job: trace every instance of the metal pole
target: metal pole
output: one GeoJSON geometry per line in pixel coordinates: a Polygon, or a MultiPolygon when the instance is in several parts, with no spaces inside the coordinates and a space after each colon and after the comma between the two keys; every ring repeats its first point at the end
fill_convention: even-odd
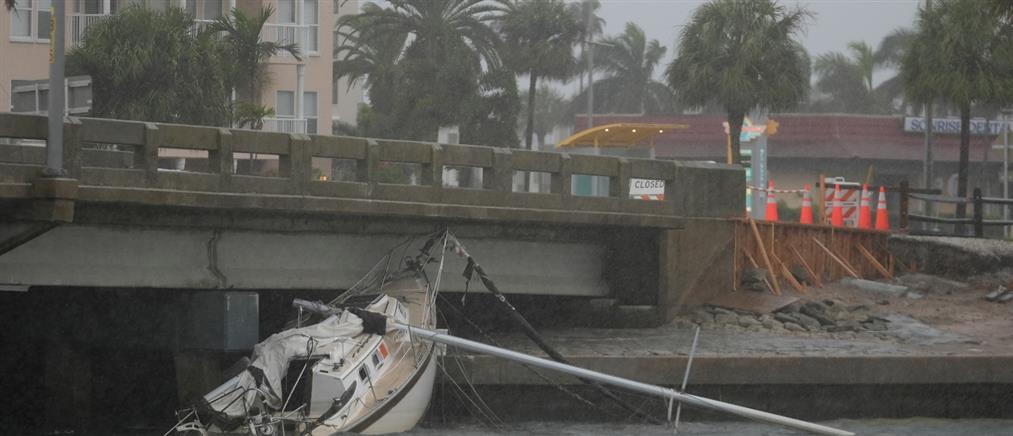
{"type": "Polygon", "coordinates": [[[589,129],[593,127],[593,117],[594,87],[593,70],[594,49],[592,39],[592,8],[590,2],[585,2],[586,12],[586,33],[588,52],[588,87],[587,110],[588,117],[587,128],[589,129]]]}
{"type": "MultiPolygon", "coordinates": [[[[923,188],[932,190],[934,181],[933,168],[932,134],[933,130],[933,99],[930,98],[927,104],[924,105],[925,119],[924,144],[925,150],[925,155],[923,165],[923,188]]],[[[924,202],[924,212],[926,216],[934,216],[934,204],[931,202],[924,202]]],[[[926,0],[925,5],[926,11],[931,10],[932,4],[931,0],[926,0]]],[[[932,224],[925,222],[923,229],[928,230],[932,224]]]]}
{"type": "MultiPolygon", "coordinates": [[[[690,352],[688,358],[683,380],[680,388],[680,392],[685,393],[691,368],[691,367],[698,341],[700,327],[696,326],[690,352]]],[[[679,425],[681,414],[682,403],[680,402],[677,409],[674,427],[677,433],[679,425]]]]}
{"type": "MultiPolygon", "coordinates": [[[[767,139],[765,134],[760,134],[752,143],[751,169],[753,186],[762,189],[766,188],[768,185],[769,176],[767,168],[767,139]]],[[[752,201],[752,214],[755,219],[765,219],[766,199],[767,191],[754,190],[752,201]]],[[[751,117],[753,121],[753,126],[764,125],[767,121],[767,115],[765,111],[758,109],[751,113],[751,117]]]]}
{"type": "MultiPolygon", "coordinates": [[[[1003,168],[1003,181],[1002,185],[1003,189],[1003,198],[1009,200],[1009,141],[1010,119],[1010,112],[1005,112],[1003,118],[1004,122],[1003,137],[1003,157],[1004,161],[1003,168]]],[[[1003,218],[1005,221],[1009,221],[1009,204],[1003,204],[1003,218]]],[[[1011,233],[1009,225],[1004,226],[1004,233],[1005,237],[1009,238],[1011,233]]]]}
{"type": "Polygon", "coordinates": [[[63,124],[65,109],[64,53],[65,41],[65,1],[55,1],[51,3],[50,16],[50,54],[49,77],[48,106],[48,129],[46,153],[46,167],[43,175],[50,177],[62,177],[66,175],[63,164],[63,124]]]}
{"type": "Polygon", "coordinates": [[[410,335],[455,347],[522,363],[608,384],[641,393],[681,402],[700,407],[722,411],[750,419],[774,423],[818,434],[833,435],[853,435],[854,433],[736,405],[680,392],[671,389],[635,381],[545,359],[429,330],[418,328],[402,323],[396,323],[401,327],[407,329],[410,335]]]}
{"type": "MultiPolygon", "coordinates": [[[[925,105],[925,124],[924,141],[925,153],[923,165],[923,188],[932,190],[934,177],[933,172],[933,156],[932,143],[933,121],[933,105],[930,103],[925,105]]],[[[932,202],[925,202],[925,214],[932,217],[934,214],[932,202]]]]}

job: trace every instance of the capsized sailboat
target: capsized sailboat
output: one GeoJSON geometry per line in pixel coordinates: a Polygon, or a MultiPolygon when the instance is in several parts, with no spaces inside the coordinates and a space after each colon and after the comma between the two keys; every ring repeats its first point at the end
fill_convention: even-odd
{"type": "Polygon", "coordinates": [[[179,435],[237,434],[270,435],[280,434],[329,435],[346,432],[379,434],[410,431],[424,415],[431,397],[441,344],[494,356],[657,397],[668,402],[670,411],[674,402],[716,410],[751,419],[778,424],[818,434],[852,436],[850,432],[630,380],[457,337],[436,330],[435,303],[444,264],[444,254],[450,251],[468,260],[467,278],[477,271],[489,291],[504,299],[487,275],[450,232],[442,232],[428,240],[417,257],[407,259],[397,273],[388,273],[392,251],[355,287],[328,304],[296,300],[293,305],[300,310],[297,326],[276,334],[256,346],[250,363],[243,371],[203,397],[199,404],[188,411],[174,428],[179,435]],[[376,294],[365,306],[348,304],[351,296],[376,294]],[[431,263],[439,264],[434,281],[430,282],[424,268],[431,263]],[[322,320],[302,328],[305,312],[322,320]],[[434,245],[441,247],[437,256],[429,254],[434,245]]]}
{"type": "MultiPolygon", "coordinates": [[[[201,398],[193,408],[183,411],[183,420],[173,428],[180,435],[237,434],[268,435],[282,434],[327,435],[349,432],[372,434],[403,432],[414,428],[428,407],[436,373],[437,358],[441,349],[432,342],[414,339],[400,325],[436,328],[435,299],[438,291],[439,271],[433,284],[429,280],[424,268],[436,258],[429,251],[436,239],[445,246],[447,235],[443,234],[432,237],[417,257],[407,258],[396,272],[389,272],[393,250],[357,285],[330,303],[297,300],[293,303],[299,311],[295,326],[271,336],[255,346],[249,363],[236,375],[201,398]],[[367,304],[351,304],[352,299],[369,297],[367,304]]],[[[443,263],[442,251],[437,253],[440,271],[443,263]]]]}

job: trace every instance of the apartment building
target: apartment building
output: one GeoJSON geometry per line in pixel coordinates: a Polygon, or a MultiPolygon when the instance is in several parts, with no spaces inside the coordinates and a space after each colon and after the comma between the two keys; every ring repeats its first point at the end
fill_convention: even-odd
{"type": "MultiPolygon", "coordinates": [[[[262,40],[298,44],[302,53],[300,61],[286,53],[271,57],[268,68],[270,80],[262,89],[260,104],[274,108],[276,116],[265,120],[265,130],[330,134],[332,121],[340,120],[354,124],[362,92],[359,88],[348,88],[343,82],[335,86],[332,78],[334,22],[339,14],[358,13],[358,0],[66,0],[66,46],[68,50],[81,41],[88,28],[127,7],[136,4],[155,9],[178,7],[190,12],[200,27],[229,12],[234,7],[248,14],[257,14],[261,8],[271,6],[276,11],[262,30],[262,40]]],[[[18,0],[13,12],[0,7],[0,111],[44,113],[46,109],[49,45],[50,8],[52,0],[18,0]]],[[[91,92],[87,76],[68,78],[67,109],[70,114],[86,114],[90,106],[91,92]]]]}

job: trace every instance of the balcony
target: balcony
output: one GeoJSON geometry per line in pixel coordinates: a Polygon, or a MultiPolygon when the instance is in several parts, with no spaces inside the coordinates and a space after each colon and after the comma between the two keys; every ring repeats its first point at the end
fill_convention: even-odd
{"type": "Polygon", "coordinates": [[[263,118],[264,124],[263,130],[286,133],[307,133],[307,119],[291,118],[285,118],[273,117],[271,118],[263,118]]]}
{"type": "Polygon", "coordinates": [[[112,15],[106,14],[73,14],[70,18],[70,27],[71,41],[73,45],[79,44],[82,40],[88,28],[93,25],[107,18],[112,15]]]}
{"type": "MultiPolygon", "coordinates": [[[[263,28],[262,33],[262,40],[268,42],[273,42],[281,45],[296,44],[299,48],[301,56],[309,55],[313,56],[318,54],[318,25],[281,24],[273,23],[266,23],[263,28]]],[[[292,57],[286,52],[281,52],[277,56],[286,57],[292,57]]]]}

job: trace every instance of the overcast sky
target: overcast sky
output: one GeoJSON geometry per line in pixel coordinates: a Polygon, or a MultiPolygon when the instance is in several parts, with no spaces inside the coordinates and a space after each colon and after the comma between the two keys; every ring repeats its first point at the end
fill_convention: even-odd
{"type": "MultiPolygon", "coordinates": [[[[805,1],[782,1],[784,5],[791,7],[801,5],[811,11],[814,16],[802,38],[805,47],[812,57],[831,51],[843,51],[849,41],[864,41],[876,48],[882,38],[898,27],[911,27],[920,2],[916,0],[809,0],[805,1]]],[[[599,13],[606,21],[606,34],[616,34],[622,32],[626,22],[634,22],[643,28],[649,39],[658,39],[660,43],[669,48],[661,65],[667,65],[673,57],[677,38],[682,26],[689,20],[693,12],[705,0],[601,0],[602,7],[599,13]]]]}

